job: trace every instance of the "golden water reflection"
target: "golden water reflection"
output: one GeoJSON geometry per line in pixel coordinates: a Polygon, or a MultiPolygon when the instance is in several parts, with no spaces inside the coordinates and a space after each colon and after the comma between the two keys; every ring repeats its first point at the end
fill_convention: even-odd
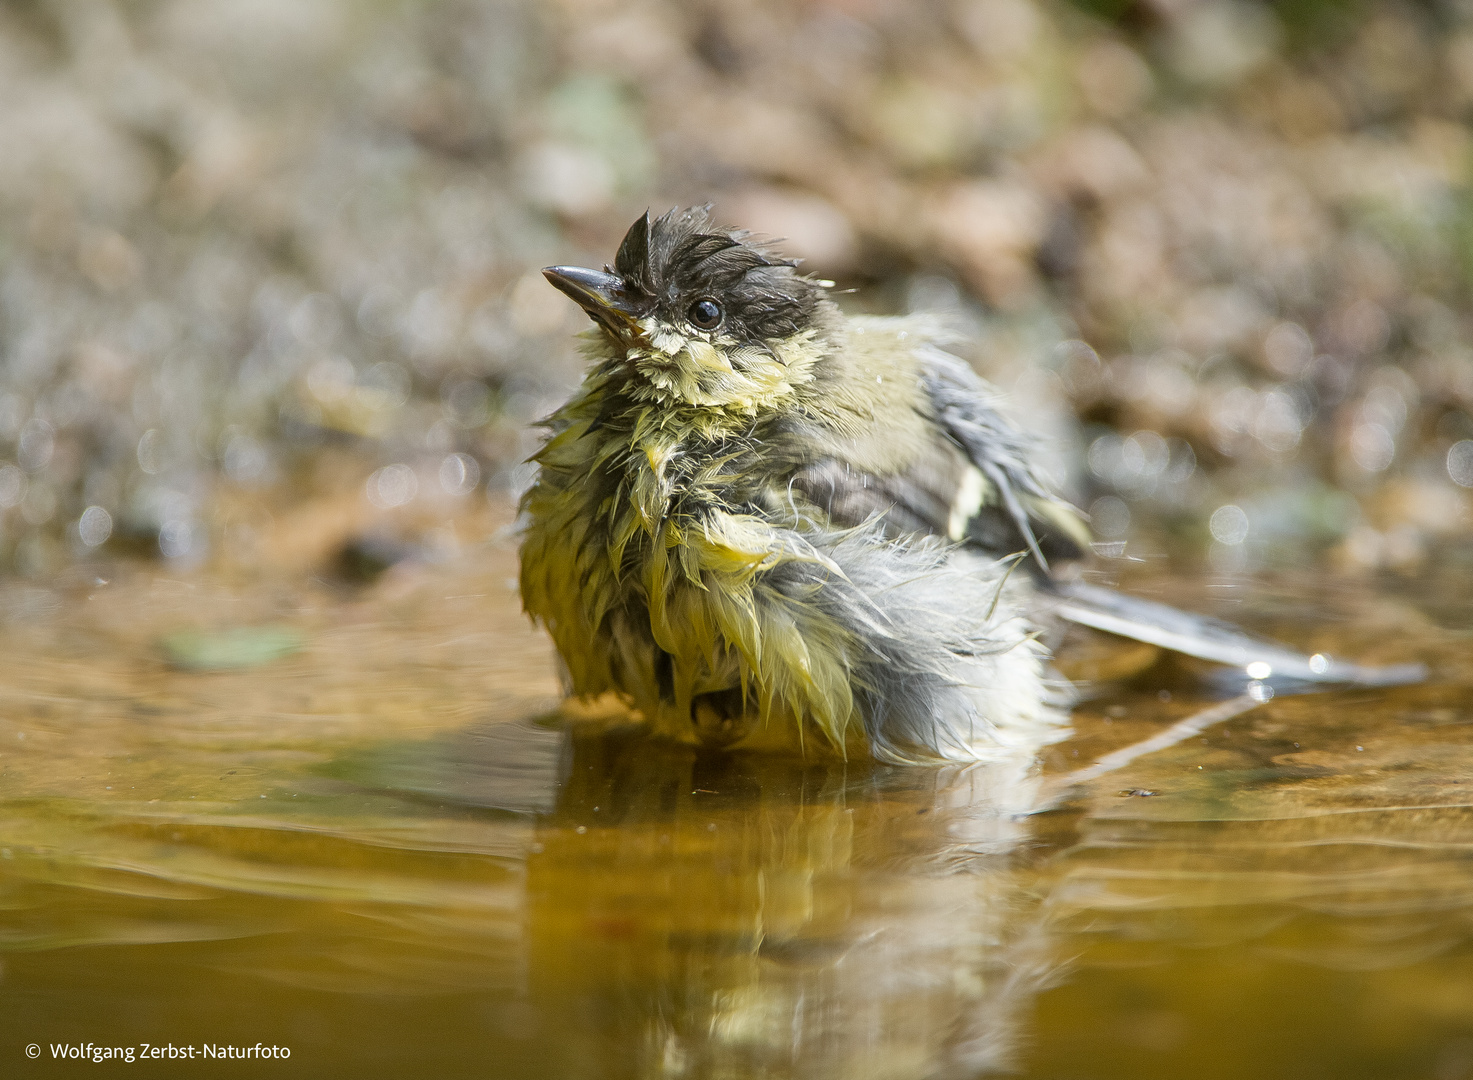
{"type": "MultiPolygon", "coordinates": [[[[1223,1076],[1473,1077],[1473,675],[1468,632],[1443,586],[1416,597],[1262,584],[1195,597],[1296,643],[1386,662],[1417,657],[1435,668],[1427,685],[1285,697],[1080,790],[1067,805],[1040,813],[1046,781],[1186,715],[1205,701],[1204,673],[1089,638],[1074,644],[1073,662],[1092,679],[1071,740],[1047,751],[1044,763],[920,769],[712,754],[647,741],[634,728],[559,721],[551,653],[516,613],[510,551],[495,547],[471,561],[396,572],[368,591],[118,576],[14,593],[0,641],[0,1075],[62,1075],[85,1063],[50,1061],[51,1043],[290,1046],[290,1060],[230,1064],[253,1075],[563,1077],[1223,1076]],[[253,626],[302,645],[244,665],[191,666],[176,655],[181,632],[227,652],[253,626]]],[[[129,1075],[201,1075],[200,1066],[168,1061],[128,1065],[129,1075]]]]}

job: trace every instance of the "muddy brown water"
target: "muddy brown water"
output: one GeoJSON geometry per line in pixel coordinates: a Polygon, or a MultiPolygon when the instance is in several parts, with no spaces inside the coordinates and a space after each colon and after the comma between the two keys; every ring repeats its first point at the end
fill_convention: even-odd
{"type": "Polygon", "coordinates": [[[518,613],[513,549],[495,544],[440,565],[397,568],[367,589],[119,569],[0,592],[0,1076],[773,1077],[905,1078],[926,1076],[1459,1078],[1473,1076],[1473,682],[1468,587],[1458,575],[1401,584],[1134,575],[1133,590],[1230,617],[1303,648],[1381,662],[1424,659],[1433,676],[1422,686],[1281,696],[1192,740],[1089,783],[1055,809],[1030,814],[1049,779],[1156,732],[1226,692],[1214,674],[1099,635],[1073,638],[1064,661],[1087,685],[1070,740],[1047,749],[1037,768],[910,768],[707,753],[650,742],[617,721],[560,718],[551,649],[518,613]],[[291,1057],[240,1061],[207,1056],[277,1047],[291,1057]]]}

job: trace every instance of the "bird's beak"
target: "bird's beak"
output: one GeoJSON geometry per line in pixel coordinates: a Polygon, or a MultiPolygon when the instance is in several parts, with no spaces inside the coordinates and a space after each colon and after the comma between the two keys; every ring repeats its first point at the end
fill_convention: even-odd
{"type": "Polygon", "coordinates": [[[629,330],[646,311],[648,303],[646,298],[628,289],[623,279],[615,275],[580,267],[555,266],[543,269],[543,274],[552,285],[574,300],[594,319],[612,331],[629,330]]]}

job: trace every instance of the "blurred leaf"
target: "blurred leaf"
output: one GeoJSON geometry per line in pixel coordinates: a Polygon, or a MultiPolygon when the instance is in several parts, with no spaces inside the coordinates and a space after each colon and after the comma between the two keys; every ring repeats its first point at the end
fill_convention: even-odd
{"type": "Polygon", "coordinates": [[[161,646],[170,664],[179,668],[198,671],[221,670],[255,667],[299,651],[304,639],[300,633],[286,626],[236,627],[218,631],[184,630],[171,634],[162,639],[161,646]]]}

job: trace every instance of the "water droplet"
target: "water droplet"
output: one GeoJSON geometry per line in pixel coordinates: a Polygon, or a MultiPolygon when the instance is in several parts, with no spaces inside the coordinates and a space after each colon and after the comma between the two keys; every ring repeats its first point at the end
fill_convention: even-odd
{"type": "MultiPolygon", "coordinates": [[[[1092,503],[1088,510],[1091,527],[1095,534],[1107,540],[1117,539],[1126,535],[1129,531],[1131,523],[1131,511],[1123,500],[1115,496],[1103,496],[1092,503]]],[[[1123,550],[1115,556],[1123,554],[1123,550]]]]}
{"type": "Polygon", "coordinates": [[[113,523],[110,513],[102,507],[94,505],[88,507],[81,516],[78,523],[78,536],[87,547],[92,548],[100,546],[112,535],[113,523]]]}
{"type": "Polygon", "coordinates": [[[29,471],[35,471],[44,467],[50,460],[53,454],[55,445],[55,434],[51,424],[38,418],[33,418],[26,423],[22,429],[17,445],[17,457],[21,466],[29,471]]]}
{"type": "Polygon", "coordinates": [[[1214,538],[1225,545],[1234,546],[1242,544],[1249,534],[1250,526],[1247,514],[1239,507],[1231,503],[1218,508],[1211,516],[1209,526],[1214,538]]]}
{"type": "Polygon", "coordinates": [[[180,518],[167,521],[160,528],[158,542],[161,554],[170,559],[183,559],[195,551],[201,538],[196,527],[192,521],[180,518]]]}
{"type": "Polygon", "coordinates": [[[10,508],[20,503],[25,496],[27,485],[27,480],[22,470],[13,464],[6,464],[0,467],[0,508],[10,508]]]}
{"type": "Polygon", "coordinates": [[[138,463],[143,472],[152,475],[159,473],[162,467],[163,434],[159,429],[151,428],[144,433],[139,440],[136,452],[138,463]]]}
{"type": "Polygon", "coordinates": [[[397,463],[379,469],[371,475],[366,485],[366,495],[370,502],[382,509],[389,509],[405,505],[413,500],[418,491],[418,480],[412,468],[405,464],[397,463]]]}
{"type": "Polygon", "coordinates": [[[1461,487],[1473,488],[1473,440],[1463,440],[1456,443],[1449,449],[1446,459],[1446,468],[1451,479],[1461,487]]]}
{"type": "Polygon", "coordinates": [[[1384,424],[1379,422],[1362,422],[1354,428],[1350,441],[1351,456],[1359,466],[1367,472],[1376,473],[1386,470],[1395,458],[1396,446],[1393,436],[1384,424]]]}
{"type": "Polygon", "coordinates": [[[475,458],[465,453],[452,453],[443,460],[440,466],[438,475],[440,485],[446,493],[457,496],[464,496],[477,488],[480,478],[480,466],[475,458]]]}

